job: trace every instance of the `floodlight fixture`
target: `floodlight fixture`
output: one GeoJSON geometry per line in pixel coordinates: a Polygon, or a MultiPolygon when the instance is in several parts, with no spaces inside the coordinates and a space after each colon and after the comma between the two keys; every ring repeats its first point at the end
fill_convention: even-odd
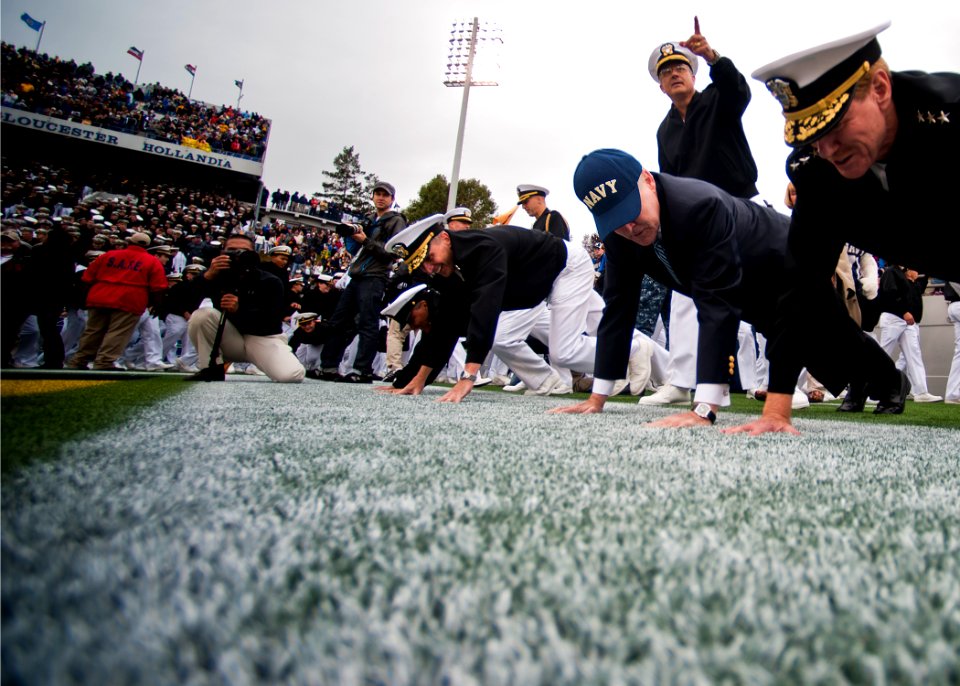
{"type": "Polygon", "coordinates": [[[488,24],[481,25],[475,16],[471,22],[454,22],[449,37],[450,48],[447,60],[444,85],[448,87],[463,87],[463,93],[453,169],[451,177],[447,211],[455,208],[467,108],[471,86],[497,86],[498,82],[491,78],[498,69],[499,49],[503,41],[498,27],[488,24]],[[475,79],[477,73],[481,74],[483,78],[475,79]]]}

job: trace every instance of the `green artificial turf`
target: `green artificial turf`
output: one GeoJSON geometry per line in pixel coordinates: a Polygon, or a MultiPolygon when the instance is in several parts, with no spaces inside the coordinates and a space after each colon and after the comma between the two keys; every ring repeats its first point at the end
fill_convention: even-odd
{"type": "Polygon", "coordinates": [[[131,380],[58,392],[27,395],[3,396],[0,405],[2,424],[2,472],[6,475],[36,460],[48,460],[58,457],[60,446],[67,441],[77,439],[114,425],[119,425],[133,413],[184,389],[183,379],[179,377],[131,380]]]}
{"type": "MultiPolygon", "coordinates": [[[[874,423],[923,426],[960,429],[960,406],[942,403],[916,403],[908,400],[904,413],[900,415],[873,415],[874,405],[868,405],[862,413],[845,413],[837,412],[840,401],[824,403],[811,403],[809,408],[794,411],[793,416],[797,418],[838,420],[869,424],[874,423]]],[[[747,397],[743,394],[731,394],[731,406],[721,409],[719,413],[738,413],[760,416],[764,403],[747,397]]],[[[636,404],[639,398],[628,395],[620,395],[609,399],[610,402],[636,404]]],[[[573,400],[582,400],[589,397],[589,393],[575,393],[559,397],[573,400]]],[[[486,386],[477,390],[488,392],[502,392],[502,388],[486,386]]],[[[683,406],[662,408],[666,410],[673,409],[678,412],[685,410],[683,406]]]]}
{"type": "Polygon", "coordinates": [[[55,464],[36,463],[2,479],[3,683],[43,683],[616,684],[960,684],[960,463],[956,430],[880,423],[870,414],[841,424],[798,412],[800,436],[721,434],[744,417],[722,413],[715,428],[651,429],[647,423],[673,410],[616,402],[598,416],[546,414],[573,399],[476,392],[459,405],[439,404],[439,387],[419,397],[380,396],[369,386],[309,382],[293,386],[243,376],[224,383],[194,384],[105,429],[65,443],[55,464]]]}

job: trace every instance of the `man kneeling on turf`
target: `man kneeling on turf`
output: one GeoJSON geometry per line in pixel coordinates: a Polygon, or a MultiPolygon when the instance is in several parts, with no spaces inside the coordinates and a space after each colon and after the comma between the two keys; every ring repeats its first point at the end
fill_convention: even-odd
{"type": "Polygon", "coordinates": [[[218,363],[208,369],[219,326],[223,326],[219,352],[224,362],[249,362],[255,365],[273,381],[293,383],[301,382],[306,371],[292,352],[282,331],[282,320],[285,314],[285,285],[275,276],[259,268],[259,257],[254,250],[254,239],[246,234],[232,234],[227,239],[222,254],[214,258],[206,272],[193,282],[203,297],[210,297],[216,308],[197,309],[189,320],[188,335],[197,350],[200,372],[188,379],[208,381],[225,379],[223,366],[218,363]]]}
{"type": "MultiPolygon", "coordinates": [[[[542,358],[536,356],[525,342],[537,323],[537,307],[544,301],[549,312],[548,346],[552,362],[575,371],[592,374],[596,352],[596,338],[589,336],[591,313],[602,310],[602,300],[593,288],[593,265],[584,248],[541,232],[510,226],[500,226],[478,231],[449,232],[443,228],[442,215],[435,215],[414,224],[390,239],[385,246],[399,254],[411,273],[419,269],[438,280],[461,285],[463,298],[458,313],[466,319],[466,362],[463,376],[439,401],[458,403],[473,390],[482,363],[491,349],[532,388],[539,388],[557,375],[542,358]],[[519,317],[507,328],[500,314],[528,310],[531,315],[519,317]],[[600,301],[600,308],[593,306],[592,301],[600,301]]],[[[637,335],[627,346],[629,353],[628,378],[631,386],[642,390],[649,378],[652,346],[637,335]]],[[[454,316],[454,307],[446,307],[443,318],[454,316]]]]}

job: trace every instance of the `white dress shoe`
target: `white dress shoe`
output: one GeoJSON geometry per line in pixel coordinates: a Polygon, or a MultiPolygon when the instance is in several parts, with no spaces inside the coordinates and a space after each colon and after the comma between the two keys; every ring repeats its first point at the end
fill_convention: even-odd
{"type": "Polygon", "coordinates": [[[691,401],[691,395],[689,390],[667,384],[662,387],[654,394],[640,398],[638,403],[642,405],[648,405],[655,406],[689,404],[691,401]]]}

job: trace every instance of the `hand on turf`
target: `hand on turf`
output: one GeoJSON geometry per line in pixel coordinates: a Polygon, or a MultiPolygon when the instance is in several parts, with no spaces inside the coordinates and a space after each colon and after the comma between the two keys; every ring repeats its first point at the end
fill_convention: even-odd
{"type": "Polygon", "coordinates": [[[458,403],[469,394],[473,387],[473,383],[466,379],[461,379],[446,393],[442,397],[438,399],[438,402],[453,403],[458,403]]]}
{"type": "Polygon", "coordinates": [[[547,412],[551,414],[587,414],[602,413],[607,396],[593,394],[586,400],[577,404],[553,408],[547,412]]]}
{"type": "Polygon", "coordinates": [[[752,435],[756,435],[779,432],[799,435],[799,431],[793,427],[790,420],[792,412],[791,404],[792,398],[792,393],[781,393],[769,392],[764,405],[762,416],[758,419],[743,425],[726,429],[722,432],[730,434],[743,432],[752,435]]]}
{"type": "Polygon", "coordinates": [[[672,415],[647,423],[646,426],[654,428],[672,428],[702,426],[710,426],[711,422],[707,419],[701,417],[690,411],[672,415]]]}
{"type": "Polygon", "coordinates": [[[791,424],[789,419],[771,416],[764,416],[751,422],[739,426],[723,429],[722,433],[728,434],[741,433],[747,433],[752,436],[759,435],[766,433],[775,433],[779,432],[800,435],[800,432],[791,424]]]}
{"type": "Polygon", "coordinates": [[[376,392],[389,394],[404,395],[420,395],[424,388],[422,384],[412,382],[401,388],[397,388],[390,386],[380,386],[376,387],[376,392]]]}

